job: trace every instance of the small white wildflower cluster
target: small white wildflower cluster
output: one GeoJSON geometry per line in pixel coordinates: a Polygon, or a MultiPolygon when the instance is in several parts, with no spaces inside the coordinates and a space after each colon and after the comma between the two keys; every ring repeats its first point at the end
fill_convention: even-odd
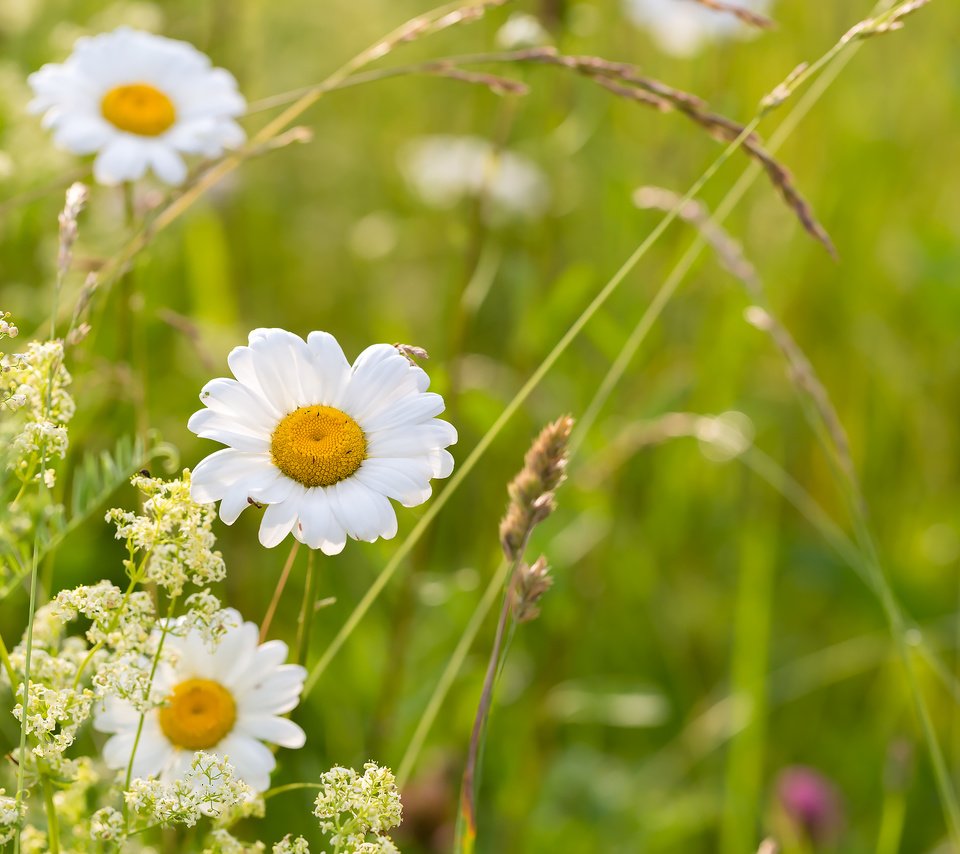
{"type": "Polygon", "coordinates": [[[9,659],[13,673],[3,672],[1,681],[9,683],[12,674],[16,682],[11,687],[17,700],[13,710],[14,716],[25,725],[32,744],[31,757],[35,760],[42,760],[46,769],[66,777],[74,777],[76,764],[64,758],[64,753],[73,743],[80,727],[90,716],[94,699],[93,691],[78,685],[78,672],[87,654],[87,647],[82,638],[63,638],[63,624],[57,619],[55,606],[49,605],[37,610],[34,620],[29,689],[27,693],[26,711],[24,711],[24,684],[21,678],[26,662],[26,636],[11,652],[9,659]]]}
{"type": "Polygon", "coordinates": [[[125,838],[125,823],[122,813],[111,807],[105,807],[96,811],[91,817],[90,830],[90,837],[94,840],[104,842],[117,842],[125,838]]]}
{"type": "Polygon", "coordinates": [[[72,380],[63,363],[64,349],[61,340],[30,342],[24,354],[4,356],[0,362],[0,398],[7,407],[24,411],[10,443],[14,452],[9,465],[25,480],[35,472],[36,462],[41,456],[63,458],[68,447],[67,424],[75,413],[75,404],[68,390],[72,380]]]}
{"type": "Polygon", "coordinates": [[[364,772],[361,776],[355,770],[338,766],[321,775],[322,788],[316,800],[314,813],[320,820],[320,829],[330,835],[330,843],[345,854],[389,854],[397,851],[393,842],[384,832],[400,824],[402,816],[400,797],[392,771],[369,761],[364,766],[364,772]]]}
{"type": "Polygon", "coordinates": [[[309,844],[301,835],[294,839],[290,833],[279,842],[273,845],[272,854],[310,854],[309,844]]]}
{"type": "Polygon", "coordinates": [[[15,798],[6,795],[4,789],[0,787],[0,846],[6,845],[14,838],[18,826],[25,812],[25,807],[22,803],[18,805],[15,798]]]}
{"type": "Polygon", "coordinates": [[[149,825],[158,824],[164,825],[179,824],[192,827],[203,817],[215,817],[254,798],[255,794],[251,787],[238,778],[226,758],[198,750],[188,772],[183,778],[170,782],[163,782],[157,779],[135,779],[125,794],[126,806],[149,825]]]}
{"type": "MultiPolygon", "coordinates": [[[[24,397],[10,390],[13,384],[12,379],[0,378],[3,387],[0,391],[0,408],[17,409],[25,403],[24,397]]],[[[17,337],[19,330],[10,320],[11,316],[9,312],[0,311],[0,339],[17,337]]],[[[9,374],[20,368],[19,360],[9,360],[4,353],[0,350],[0,373],[9,374]]]]}
{"type": "Polygon", "coordinates": [[[169,481],[137,475],[131,481],[146,497],[143,515],[117,509],[108,510],[106,519],[117,526],[116,538],[127,540],[131,556],[127,563],[128,572],[132,575],[136,570],[132,554],[138,550],[146,555],[144,580],[161,586],[171,598],[180,596],[187,581],[202,586],[222,580],[226,573],[221,553],[213,549],[216,540],[211,527],[216,514],[213,505],[198,504],[190,498],[190,471],[185,469],[182,478],[169,481]]]}
{"type": "Polygon", "coordinates": [[[69,622],[81,616],[91,621],[85,635],[91,645],[92,685],[96,699],[101,700],[115,695],[132,703],[138,710],[143,711],[161,701],[163,697],[151,696],[149,670],[143,665],[155,651],[156,640],[153,629],[157,621],[153,601],[148,592],[131,590],[126,594],[106,580],[93,585],[61,591],[51,605],[54,612],[63,622],[69,622]]]}
{"type": "Polygon", "coordinates": [[[5,338],[15,338],[19,333],[17,326],[10,320],[11,316],[10,312],[6,312],[0,311],[0,339],[5,338]]]}
{"type": "Polygon", "coordinates": [[[261,842],[248,842],[239,840],[224,828],[217,828],[206,837],[202,854],[261,854],[266,851],[266,846],[261,842]]]}

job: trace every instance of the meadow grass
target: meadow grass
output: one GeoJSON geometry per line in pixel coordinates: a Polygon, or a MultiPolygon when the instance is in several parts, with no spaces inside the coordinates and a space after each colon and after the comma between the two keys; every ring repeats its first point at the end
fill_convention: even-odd
{"type": "MultiPolygon", "coordinates": [[[[202,382],[225,371],[224,353],[256,325],[333,330],[351,354],[372,340],[411,341],[430,350],[429,371],[461,433],[455,477],[423,508],[402,519],[398,540],[294,565],[271,632],[301,646],[311,671],[309,699],[295,717],[311,733],[310,749],[284,755],[265,835],[277,839],[307,812],[309,795],[293,787],[337,763],[358,766],[373,756],[435,799],[400,847],[425,851],[454,819],[458,782],[494,626],[483,621],[503,573],[496,533],[508,482],[538,426],[566,410],[580,416],[570,483],[531,547],[550,556],[555,581],[536,623],[517,633],[503,667],[486,741],[477,850],[746,851],[779,827],[772,786],[779,770],[794,763],[816,766],[842,791],[846,816],[838,851],[930,851],[958,826],[951,782],[957,765],[955,569],[960,550],[956,477],[956,199],[951,192],[953,72],[946,5],[934,1],[899,34],[839,55],[784,112],[767,148],[785,161],[839,251],[836,265],[808,238],[769,186],[751,187],[758,164],[733,181],[726,161],[748,136],[736,134],[725,155],[696,128],[625,101],[555,68],[495,67],[530,87],[520,100],[457,79],[384,79],[337,91],[366,62],[345,56],[420,9],[413,3],[289,4],[277,15],[254,0],[196,10],[184,4],[125,9],[96,3],[39,4],[26,25],[8,35],[0,146],[15,159],[0,223],[0,303],[29,331],[49,322],[49,281],[70,311],[88,268],[101,272],[89,340],[71,352],[81,409],[73,429],[73,460],[155,427],[190,466],[210,449],[184,430],[202,382]],[[291,89],[294,101],[253,136],[252,158],[225,159],[130,237],[123,215],[151,199],[95,189],[69,280],[58,281],[53,227],[73,165],[21,117],[24,74],[59,53],[70,30],[127,14],[161,16],[166,34],[189,38],[236,71],[251,100],[291,89]],[[531,223],[491,224],[468,205],[446,214],[419,206],[399,177],[397,153],[410,136],[440,132],[479,133],[521,150],[542,164],[553,187],[551,214],[531,223]],[[777,348],[743,320],[744,296],[672,220],[634,210],[631,192],[645,183],[701,194],[739,241],[767,284],[769,305],[804,349],[850,437],[850,464],[841,457],[818,409],[786,378],[777,348]],[[683,440],[608,454],[637,423],[683,411],[743,411],[754,424],[756,449],[723,464],[683,440]],[[336,601],[318,612],[308,635],[300,618],[307,584],[336,601]],[[913,748],[904,783],[886,771],[892,744],[913,748]],[[587,713],[560,701],[572,687],[590,700],[587,713]],[[695,273],[697,291],[679,289],[695,273]]],[[[562,51],[640,63],[651,76],[704,96],[725,114],[743,117],[798,63],[821,55],[870,8],[847,0],[817,11],[781,2],[775,31],[683,61],[663,56],[609,4],[576,4],[557,44],[562,51]]],[[[90,524],[31,566],[32,583],[0,603],[4,640],[17,638],[44,576],[62,587],[120,575],[121,552],[107,527],[90,524]]],[[[224,597],[252,618],[261,618],[288,554],[255,549],[254,522],[217,530],[230,569],[224,597]]],[[[507,10],[495,10],[483,20],[404,48],[414,65],[487,47],[507,10]]],[[[21,738],[10,718],[0,728],[7,751],[21,738]]]]}

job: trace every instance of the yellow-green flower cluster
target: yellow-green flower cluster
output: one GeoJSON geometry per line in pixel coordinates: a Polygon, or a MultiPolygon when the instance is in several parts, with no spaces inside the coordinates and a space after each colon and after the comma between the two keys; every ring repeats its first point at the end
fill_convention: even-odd
{"type": "Polygon", "coordinates": [[[7,796],[4,789],[0,787],[0,846],[5,845],[13,839],[16,833],[17,827],[25,811],[25,807],[22,803],[18,805],[16,798],[7,796]]]}
{"type": "Polygon", "coordinates": [[[211,526],[216,515],[213,505],[195,503],[190,496],[190,472],[185,470],[181,479],[166,480],[141,476],[133,477],[132,482],[146,497],[142,515],[114,508],[107,512],[106,519],[117,526],[116,538],[126,540],[131,554],[126,566],[131,575],[142,572],[141,580],[152,582],[163,588],[169,597],[180,597],[187,580],[199,586],[223,580],[225,568],[220,551],[214,551],[215,539],[211,526]],[[133,552],[142,552],[145,560],[142,571],[133,562],[133,552]]]}
{"type": "Polygon", "coordinates": [[[0,376],[0,398],[10,406],[22,411],[10,443],[15,453],[8,464],[24,478],[34,471],[37,458],[44,456],[48,459],[64,457],[68,446],[67,425],[74,415],[75,405],[68,388],[73,380],[63,364],[64,349],[60,340],[41,342],[31,342],[23,354],[2,357],[0,376]]]}
{"type": "Polygon", "coordinates": [[[330,843],[345,854],[386,854],[397,850],[385,831],[399,825],[402,817],[402,807],[394,776],[390,769],[367,762],[362,775],[352,769],[337,766],[321,776],[322,788],[316,800],[314,813],[320,820],[320,829],[330,835],[330,843]]]}
{"type": "Polygon", "coordinates": [[[183,779],[168,783],[155,779],[135,779],[125,794],[126,806],[149,825],[158,824],[162,825],[181,824],[191,828],[204,816],[214,817],[255,797],[253,790],[235,775],[232,767],[225,758],[198,750],[189,771],[183,779]]]}

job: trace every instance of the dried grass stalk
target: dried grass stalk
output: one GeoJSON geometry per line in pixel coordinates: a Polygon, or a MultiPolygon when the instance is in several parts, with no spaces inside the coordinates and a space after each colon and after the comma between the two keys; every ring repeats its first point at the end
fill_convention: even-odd
{"type": "MultiPolygon", "coordinates": [[[[790,379],[796,388],[812,402],[834,445],[839,462],[848,476],[852,476],[854,471],[848,437],[829,395],[808,358],[790,333],[766,306],[752,305],[746,310],[745,319],[756,328],[768,334],[787,364],[790,379]]],[[[696,227],[713,249],[724,267],[742,283],[749,296],[757,302],[766,303],[764,288],[754,266],[745,256],[739,243],[714,221],[706,207],[698,202],[690,202],[679,210],[680,218],[696,227]]],[[[680,197],[671,191],[662,188],[644,187],[635,192],[634,201],[638,206],[670,210],[680,202],[680,197]]]]}
{"type": "Polygon", "coordinates": [[[773,29],[776,25],[773,20],[736,4],[722,0],[691,0],[709,9],[719,12],[733,15],[745,24],[763,29],[773,29]]]}
{"type": "Polygon", "coordinates": [[[593,56],[572,56],[560,54],[553,47],[540,47],[514,53],[512,60],[560,66],[592,80],[613,93],[664,112],[674,110],[682,114],[706,131],[710,136],[724,143],[731,143],[739,139],[745,153],[761,165],[771,182],[808,232],[826,247],[832,256],[836,256],[835,248],[828,234],[817,220],[811,207],[796,188],[790,171],[766,150],[759,135],[753,132],[749,133],[743,124],[710,110],[708,104],[696,95],[670,86],[656,79],[641,74],[637,68],[627,63],[614,62],[593,56]]]}

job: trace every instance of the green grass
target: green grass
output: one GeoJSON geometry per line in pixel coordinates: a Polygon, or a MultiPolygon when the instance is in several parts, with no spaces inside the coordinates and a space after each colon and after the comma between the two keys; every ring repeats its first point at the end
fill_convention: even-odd
{"type": "MultiPolygon", "coordinates": [[[[931,851],[947,832],[918,724],[878,599],[799,513],[746,466],[707,460],[693,440],[681,439],[616,459],[599,480],[590,474],[629,425],[673,411],[746,413],[756,426],[756,442],[848,531],[843,498],[773,345],[741,318],[747,302],[738,284],[705,254],[659,319],[579,451],[556,513],[534,539],[556,569],[541,617],[514,638],[487,735],[479,818],[478,851],[748,852],[772,826],[772,781],[784,765],[813,764],[843,791],[847,820],[837,851],[872,852],[899,808],[883,783],[889,745],[905,739],[917,757],[906,791],[902,852],[931,851]],[[652,696],[665,713],[619,727],[609,709],[614,692],[652,696]],[[592,718],[570,717],[557,698],[571,685],[595,698],[592,718]],[[752,718],[731,718],[734,692],[751,698],[752,718]]],[[[225,354],[255,326],[330,330],[352,356],[372,341],[411,341],[431,351],[428,370],[462,436],[454,454],[460,463],[593,296],[659,221],[630,203],[634,187],[655,183],[683,193],[722,149],[681,117],[644,110],[553,68],[517,69],[532,91],[517,103],[453,81],[408,77],[329,94],[304,119],[315,139],[250,161],[157,238],[134,269],[144,300],[134,331],[147,354],[146,418],[191,466],[214,447],[185,430],[203,382],[226,371],[225,354]],[[484,230],[469,204],[450,213],[427,210],[410,195],[396,166],[399,147],[419,133],[506,134],[509,145],[536,160],[551,178],[552,214],[535,223],[484,230]],[[472,276],[478,245],[495,248],[499,262],[491,290],[456,352],[451,326],[460,293],[472,276]],[[373,260],[356,253],[357,224],[373,213],[393,231],[394,248],[373,260]],[[168,323],[171,310],[196,325],[194,341],[168,323]]],[[[779,152],[839,248],[839,264],[808,238],[765,181],[757,181],[727,222],[766,282],[770,302],[815,365],[845,423],[889,582],[950,671],[956,675],[960,486],[958,479],[960,260],[956,111],[960,71],[947,0],[933,0],[901,33],[867,43],[779,152]]],[[[275,784],[314,779],[333,763],[398,765],[430,695],[500,559],[496,532],[508,482],[540,425],[564,412],[580,415],[654,294],[693,238],[685,225],[672,226],[556,365],[441,512],[294,716],[311,734],[306,750],[284,753],[275,784]]],[[[191,40],[237,74],[250,100],[320,80],[362,47],[426,6],[411,2],[173,3],[150,9],[166,34],[191,40]]],[[[560,48],[639,63],[646,73],[698,93],[727,114],[747,121],[761,97],[801,61],[818,58],[870,4],[842,0],[819,7],[783,0],[774,7],[779,29],[754,40],[711,49],[690,62],[669,58],[625,22],[615,2],[596,3],[592,34],[560,33],[560,48]]],[[[0,29],[0,145],[16,168],[0,185],[2,199],[45,185],[75,166],[24,114],[26,72],[63,55],[77,32],[111,25],[126,7],[81,1],[39,3],[24,29],[0,29]]],[[[95,304],[93,334],[70,363],[81,408],[71,431],[74,460],[134,432],[135,418],[116,291],[95,304]]],[[[14,312],[23,334],[45,327],[54,272],[58,191],[0,208],[0,308],[14,312]]],[[[490,615],[428,738],[418,774],[431,777],[450,821],[493,628],[490,615]]],[[[397,541],[349,545],[339,558],[317,560],[321,596],[337,597],[316,619],[310,661],[316,661],[427,507],[403,512],[397,541]]],[[[260,620],[287,552],[259,548],[254,511],[219,532],[229,571],[224,596],[250,619],[260,620]]],[[[55,579],[61,587],[120,575],[121,545],[96,521],[56,554],[55,579]]],[[[89,264],[113,254],[125,241],[121,193],[98,188],[83,219],[78,259],[89,264]]],[[[487,49],[505,11],[410,47],[397,61],[487,49]]],[[[958,707],[921,661],[918,676],[954,778],[960,762],[958,707]]],[[[310,831],[309,793],[291,792],[272,800],[260,839],[310,831]]],[[[306,563],[301,557],[274,627],[293,643],[306,563]]],[[[26,621],[22,590],[0,605],[0,631],[10,645],[26,621]]],[[[704,201],[715,207],[746,165],[737,155],[705,190],[704,201]]],[[[2,752],[16,744],[15,721],[0,721],[2,752]]],[[[75,273],[63,301],[69,305],[82,279],[75,273]]],[[[404,840],[404,851],[431,850],[426,843],[404,840]]]]}

